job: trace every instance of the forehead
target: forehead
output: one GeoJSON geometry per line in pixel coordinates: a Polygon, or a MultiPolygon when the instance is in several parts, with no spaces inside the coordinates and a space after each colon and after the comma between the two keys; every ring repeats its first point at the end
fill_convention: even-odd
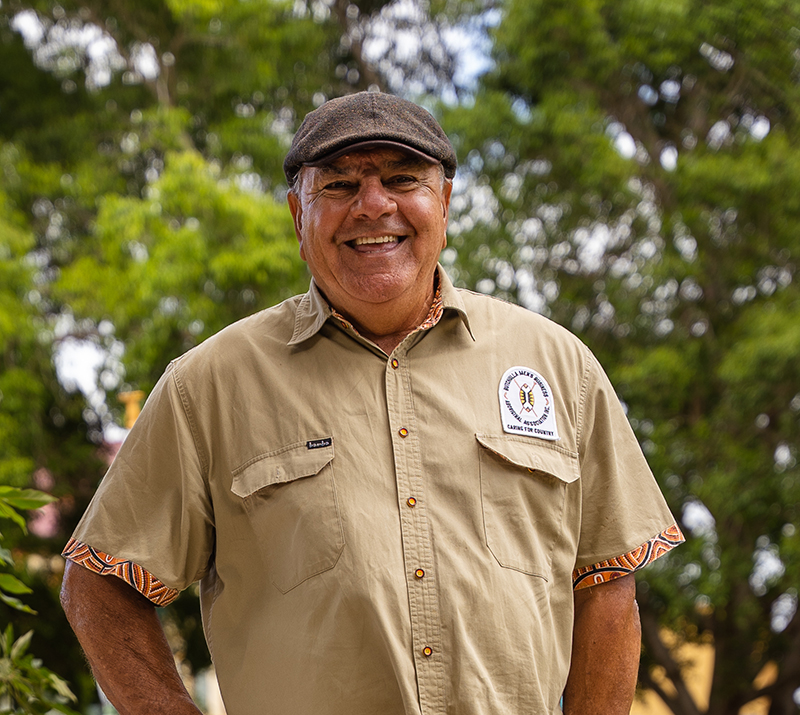
{"type": "Polygon", "coordinates": [[[404,152],[398,149],[383,148],[357,150],[340,156],[329,163],[321,166],[305,167],[310,175],[322,177],[350,174],[358,174],[374,172],[411,171],[437,170],[437,164],[433,164],[413,154],[404,152]]]}

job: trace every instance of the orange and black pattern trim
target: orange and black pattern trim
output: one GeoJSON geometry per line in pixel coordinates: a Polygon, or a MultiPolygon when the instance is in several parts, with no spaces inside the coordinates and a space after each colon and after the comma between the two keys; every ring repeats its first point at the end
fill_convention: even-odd
{"type": "Polygon", "coordinates": [[[425,320],[418,326],[418,330],[426,330],[432,328],[438,323],[442,316],[444,311],[444,306],[441,289],[438,279],[438,273],[437,275],[437,283],[434,298],[428,314],[425,320]]]}
{"type": "Polygon", "coordinates": [[[162,582],[147,571],[131,561],[116,558],[74,539],[70,539],[62,552],[62,556],[100,575],[113,575],[119,577],[157,606],[165,606],[174,601],[179,595],[179,591],[168,587],[162,582]]]}
{"type": "MultiPolygon", "coordinates": [[[[418,326],[417,330],[426,330],[432,328],[438,323],[442,316],[444,311],[444,305],[437,273],[437,283],[434,298],[431,307],[425,320],[418,326]]],[[[358,332],[351,322],[331,307],[331,315],[338,320],[343,327],[358,332]]]]}
{"type": "Polygon", "coordinates": [[[596,585],[630,574],[652,562],[686,540],[677,525],[673,525],[667,529],[651,539],[641,546],[621,556],[573,571],[573,586],[575,590],[596,585]]]}

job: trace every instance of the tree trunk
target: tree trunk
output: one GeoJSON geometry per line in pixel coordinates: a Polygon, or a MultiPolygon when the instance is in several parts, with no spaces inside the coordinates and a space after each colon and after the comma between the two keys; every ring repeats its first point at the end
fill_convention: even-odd
{"type": "Polygon", "coordinates": [[[675,697],[669,696],[651,680],[646,684],[655,690],[669,708],[677,715],[703,715],[694,700],[686,685],[680,667],[661,638],[659,625],[656,616],[643,608],[641,612],[642,633],[649,651],[654,658],[665,670],[676,691],[675,697]]]}
{"type": "Polygon", "coordinates": [[[786,684],[773,692],[770,706],[768,711],[768,715],[796,715],[800,712],[800,708],[794,698],[794,693],[800,689],[800,682],[793,684],[786,684]]]}

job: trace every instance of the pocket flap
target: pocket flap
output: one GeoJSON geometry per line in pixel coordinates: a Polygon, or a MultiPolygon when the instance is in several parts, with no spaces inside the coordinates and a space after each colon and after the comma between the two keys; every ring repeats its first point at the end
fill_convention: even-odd
{"type": "Polygon", "coordinates": [[[231,491],[238,496],[246,497],[265,487],[315,475],[333,460],[334,454],[332,438],[328,437],[301,442],[258,456],[234,470],[231,491]]]}
{"type": "Polygon", "coordinates": [[[522,438],[476,434],[476,438],[481,445],[504,460],[520,467],[533,471],[544,472],[566,483],[575,482],[580,476],[578,455],[555,449],[543,443],[535,442],[530,438],[522,438]]]}

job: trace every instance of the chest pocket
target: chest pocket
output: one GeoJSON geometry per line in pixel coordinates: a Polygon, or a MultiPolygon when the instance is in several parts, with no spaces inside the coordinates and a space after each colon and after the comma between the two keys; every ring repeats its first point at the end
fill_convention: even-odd
{"type": "Polygon", "coordinates": [[[481,496],[487,547],[501,566],[548,579],[553,549],[562,527],[567,485],[579,479],[578,456],[556,450],[525,437],[476,435],[479,444],[481,496]]]}
{"type": "Polygon", "coordinates": [[[344,537],[335,486],[333,464],[333,443],[329,437],[294,444],[260,456],[234,470],[231,491],[242,498],[270,579],[281,592],[286,593],[308,579],[333,568],[344,548],[344,537]]]}

